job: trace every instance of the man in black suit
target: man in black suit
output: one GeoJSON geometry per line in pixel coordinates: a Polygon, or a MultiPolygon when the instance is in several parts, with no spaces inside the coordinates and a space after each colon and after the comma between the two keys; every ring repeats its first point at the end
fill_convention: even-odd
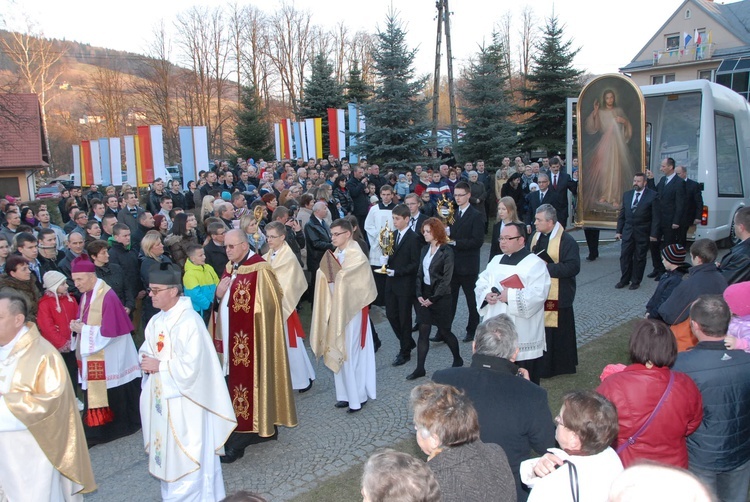
{"type": "Polygon", "coordinates": [[[471,366],[467,368],[451,368],[438,371],[433,374],[433,380],[437,383],[452,385],[464,391],[473,402],[477,412],[480,428],[480,439],[486,443],[494,443],[500,445],[506,453],[510,467],[516,481],[517,498],[519,502],[526,501],[529,493],[528,488],[520,481],[519,468],[521,461],[527,459],[532,449],[541,455],[555,444],[555,428],[547,399],[547,391],[524,378],[519,378],[519,367],[514,363],[518,352],[518,335],[513,321],[504,313],[483,322],[477,329],[471,366]]]}
{"type": "Polygon", "coordinates": [[[420,246],[420,247],[426,244],[424,237],[421,231],[422,225],[429,218],[419,211],[422,204],[419,196],[415,193],[410,193],[405,196],[404,203],[410,211],[409,218],[409,227],[417,236],[420,246]]]}
{"type": "Polygon", "coordinates": [[[655,191],[646,188],[646,177],[644,173],[636,173],[633,180],[633,190],[625,191],[619,214],[615,239],[622,240],[620,262],[622,275],[620,280],[615,286],[618,290],[630,284],[630,289],[638,289],[644,274],[649,243],[656,242],[659,229],[659,221],[660,215],[659,200],[655,191]]]}
{"type": "Polygon", "coordinates": [[[352,213],[357,219],[359,224],[359,228],[363,230],[365,222],[369,209],[369,200],[365,190],[368,184],[368,180],[364,173],[364,169],[359,165],[353,169],[351,178],[347,181],[346,186],[347,190],[352,198],[353,208],[352,213]]]}
{"type": "Polygon", "coordinates": [[[566,173],[561,172],[561,161],[559,157],[555,156],[549,162],[550,171],[549,175],[550,179],[550,190],[555,197],[550,203],[555,209],[557,213],[558,221],[564,229],[568,222],[569,213],[568,208],[568,197],[567,192],[569,191],[575,196],[577,192],[578,183],[574,180],[566,173]]]}
{"type": "Polygon", "coordinates": [[[409,227],[410,217],[410,210],[405,204],[399,204],[392,211],[393,222],[396,229],[393,233],[394,251],[388,258],[387,267],[387,275],[385,283],[385,303],[386,315],[393,330],[400,342],[400,350],[392,366],[400,366],[410,360],[411,351],[416,345],[411,335],[412,327],[412,318],[411,313],[416,292],[416,280],[418,267],[421,266],[420,257],[421,248],[417,236],[409,227]]]}
{"type": "Polygon", "coordinates": [[[538,176],[537,184],[539,185],[539,190],[528,195],[529,206],[526,214],[525,221],[527,228],[527,234],[530,235],[534,234],[535,229],[533,225],[535,219],[536,211],[542,204],[550,204],[554,206],[557,200],[557,194],[550,189],[550,181],[548,175],[540,173],[538,176]]]}
{"type": "MultiPolygon", "coordinates": [[[[327,214],[328,208],[326,202],[318,201],[313,206],[313,213],[304,228],[305,240],[305,247],[307,250],[307,266],[310,273],[311,279],[309,291],[315,291],[315,286],[316,274],[323,256],[326,251],[335,249],[331,239],[331,231],[324,220],[327,214]]],[[[313,295],[309,295],[311,304],[313,300],[313,295]]]]}
{"type": "Polygon", "coordinates": [[[667,246],[678,242],[679,231],[685,207],[685,181],[675,173],[675,162],[673,158],[669,157],[662,160],[660,169],[663,175],[658,184],[654,184],[652,172],[647,171],[647,187],[658,192],[660,213],[659,222],[659,230],[656,241],[651,241],[650,247],[654,270],[646,277],[658,279],[665,271],[661,259],[661,250],[667,246]]]}
{"type": "Polygon", "coordinates": [[[676,174],[685,181],[685,208],[679,231],[678,242],[684,247],[686,246],[687,234],[690,226],[701,224],[703,206],[702,189],[698,182],[688,177],[686,168],[679,164],[675,169],[676,174]]]}
{"type": "MultiPolygon", "coordinates": [[[[484,241],[484,223],[482,215],[470,205],[470,185],[465,182],[458,182],[454,189],[454,197],[459,209],[454,213],[455,221],[450,227],[450,236],[454,250],[455,261],[453,275],[451,282],[452,302],[452,317],[455,317],[458,303],[459,292],[462,288],[466,298],[468,313],[468,320],[464,342],[473,341],[476,328],[479,323],[479,316],[476,303],[475,287],[479,272],[479,264],[480,250],[484,241]]],[[[442,338],[435,337],[434,341],[442,341],[442,338]]]]}
{"type": "Polygon", "coordinates": [[[136,194],[130,190],[123,193],[123,197],[126,205],[118,214],[118,222],[126,224],[130,229],[132,234],[138,230],[138,217],[145,211],[138,206],[138,200],[136,194]]]}

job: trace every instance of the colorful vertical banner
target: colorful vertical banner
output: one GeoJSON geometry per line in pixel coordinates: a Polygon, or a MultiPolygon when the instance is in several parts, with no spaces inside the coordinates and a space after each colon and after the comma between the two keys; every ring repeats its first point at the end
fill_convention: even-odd
{"type": "Polygon", "coordinates": [[[307,122],[303,121],[298,123],[300,134],[300,140],[301,152],[297,156],[302,158],[306,161],[308,160],[307,151],[307,140],[306,127],[306,123],[307,122]]]}
{"type": "Polygon", "coordinates": [[[150,132],[152,159],[152,164],[154,167],[154,178],[160,178],[165,179],[167,173],[164,153],[163,130],[162,125],[149,125],[150,132]]]}
{"type": "Polygon", "coordinates": [[[359,132],[358,128],[359,124],[358,107],[356,103],[348,103],[348,121],[349,143],[349,162],[353,164],[358,162],[358,156],[352,151],[356,144],[356,139],[355,135],[359,132]]]}
{"type": "Polygon", "coordinates": [[[210,162],[208,151],[208,138],[206,126],[179,126],[180,147],[182,162],[183,185],[187,191],[187,184],[191,181],[198,181],[200,170],[208,170],[210,162]]]}
{"type": "Polygon", "coordinates": [[[324,156],[322,137],[322,118],[314,118],[314,126],[316,150],[317,156],[316,158],[320,158],[324,156]]]}
{"type": "Polygon", "coordinates": [[[345,159],[346,155],[346,136],[345,113],[345,109],[337,109],[337,124],[338,146],[339,146],[338,153],[334,153],[335,157],[340,160],[345,159]]]}
{"type": "Polygon", "coordinates": [[[282,145],[281,140],[280,124],[276,123],[274,125],[275,154],[276,160],[281,160],[282,145]]]}
{"type": "Polygon", "coordinates": [[[145,187],[154,180],[154,175],[153,156],[151,148],[151,131],[149,126],[137,126],[138,148],[139,152],[137,166],[139,175],[138,178],[138,187],[145,187]]]}
{"type": "Polygon", "coordinates": [[[119,137],[114,137],[112,138],[108,138],[110,159],[110,184],[116,186],[121,186],[123,182],[122,175],[122,162],[121,143],[119,137]]]}
{"type": "Polygon", "coordinates": [[[92,160],[91,143],[87,140],[81,141],[81,161],[82,165],[81,174],[81,179],[76,181],[79,182],[79,186],[87,186],[94,182],[94,176],[92,166],[92,160]]]}
{"type": "Polygon", "coordinates": [[[101,177],[101,185],[107,186],[111,184],[111,158],[109,148],[109,138],[101,138],[98,140],[100,153],[101,177]]]}
{"type": "Polygon", "coordinates": [[[300,126],[298,122],[292,123],[292,127],[294,142],[294,147],[293,158],[298,158],[302,157],[302,139],[300,126]]]}
{"type": "Polygon", "coordinates": [[[328,108],[327,111],[329,135],[329,155],[337,157],[339,150],[338,118],[337,110],[333,108],[328,108]]]}
{"type": "Polygon", "coordinates": [[[309,118],[305,120],[305,126],[306,138],[307,150],[305,160],[309,160],[311,158],[318,158],[317,149],[316,132],[315,123],[315,119],[309,118]]]}
{"type": "Polygon", "coordinates": [[[134,138],[135,153],[136,179],[136,187],[144,186],[142,166],[141,149],[140,142],[141,144],[141,139],[137,134],[134,138]]]}
{"type": "Polygon", "coordinates": [[[81,145],[72,145],[73,165],[74,185],[80,185],[81,177],[81,145]]]}
{"type": "Polygon", "coordinates": [[[126,180],[125,180],[128,184],[137,186],[137,170],[136,155],[135,136],[124,136],[125,152],[126,180]]]}
{"type": "Polygon", "coordinates": [[[280,127],[281,129],[281,151],[282,159],[290,159],[292,154],[291,151],[291,141],[292,143],[290,121],[289,119],[282,119],[280,127]]]}
{"type": "Polygon", "coordinates": [[[100,154],[99,143],[97,140],[90,140],[91,163],[92,169],[93,179],[88,181],[87,184],[90,185],[92,184],[101,185],[102,181],[101,152],[100,154]]]}

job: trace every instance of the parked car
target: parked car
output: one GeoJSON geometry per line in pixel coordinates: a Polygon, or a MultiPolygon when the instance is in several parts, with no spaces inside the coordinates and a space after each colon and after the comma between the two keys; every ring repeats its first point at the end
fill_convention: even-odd
{"type": "Polygon", "coordinates": [[[62,196],[58,185],[54,184],[43,187],[38,190],[36,195],[36,199],[58,199],[62,196]]]}

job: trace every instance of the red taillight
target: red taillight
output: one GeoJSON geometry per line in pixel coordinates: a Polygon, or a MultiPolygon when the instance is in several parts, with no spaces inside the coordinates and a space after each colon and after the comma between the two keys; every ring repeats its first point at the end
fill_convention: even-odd
{"type": "Polygon", "coordinates": [[[701,218],[701,225],[705,227],[708,223],[708,208],[707,206],[703,206],[701,218]]]}

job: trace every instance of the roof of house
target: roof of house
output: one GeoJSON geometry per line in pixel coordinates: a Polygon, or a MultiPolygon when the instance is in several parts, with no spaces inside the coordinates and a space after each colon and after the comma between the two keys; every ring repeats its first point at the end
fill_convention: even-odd
{"type": "MultiPolygon", "coordinates": [[[[746,46],[750,46],[750,0],[742,0],[737,2],[726,4],[708,0],[684,0],[675,11],[639,51],[631,62],[619,70],[626,71],[652,66],[652,58],[637,61],[636,59],[658,37],[662,34],[667,25],[686,4],[691,3],[703,11],[709,16],[743,42],[746,46]]],[[[714,54],[713,59],[720,58],[726,55],[717,50],[714,54]]],[[[732,47],[731,52],[736,50],[732,47]]]]}
{"type": "Polygon", "coordinates": [[[48,167],[48,157],[39,101],[36,94],[0,94],[0,169],[23,169],[48,167]]]}

